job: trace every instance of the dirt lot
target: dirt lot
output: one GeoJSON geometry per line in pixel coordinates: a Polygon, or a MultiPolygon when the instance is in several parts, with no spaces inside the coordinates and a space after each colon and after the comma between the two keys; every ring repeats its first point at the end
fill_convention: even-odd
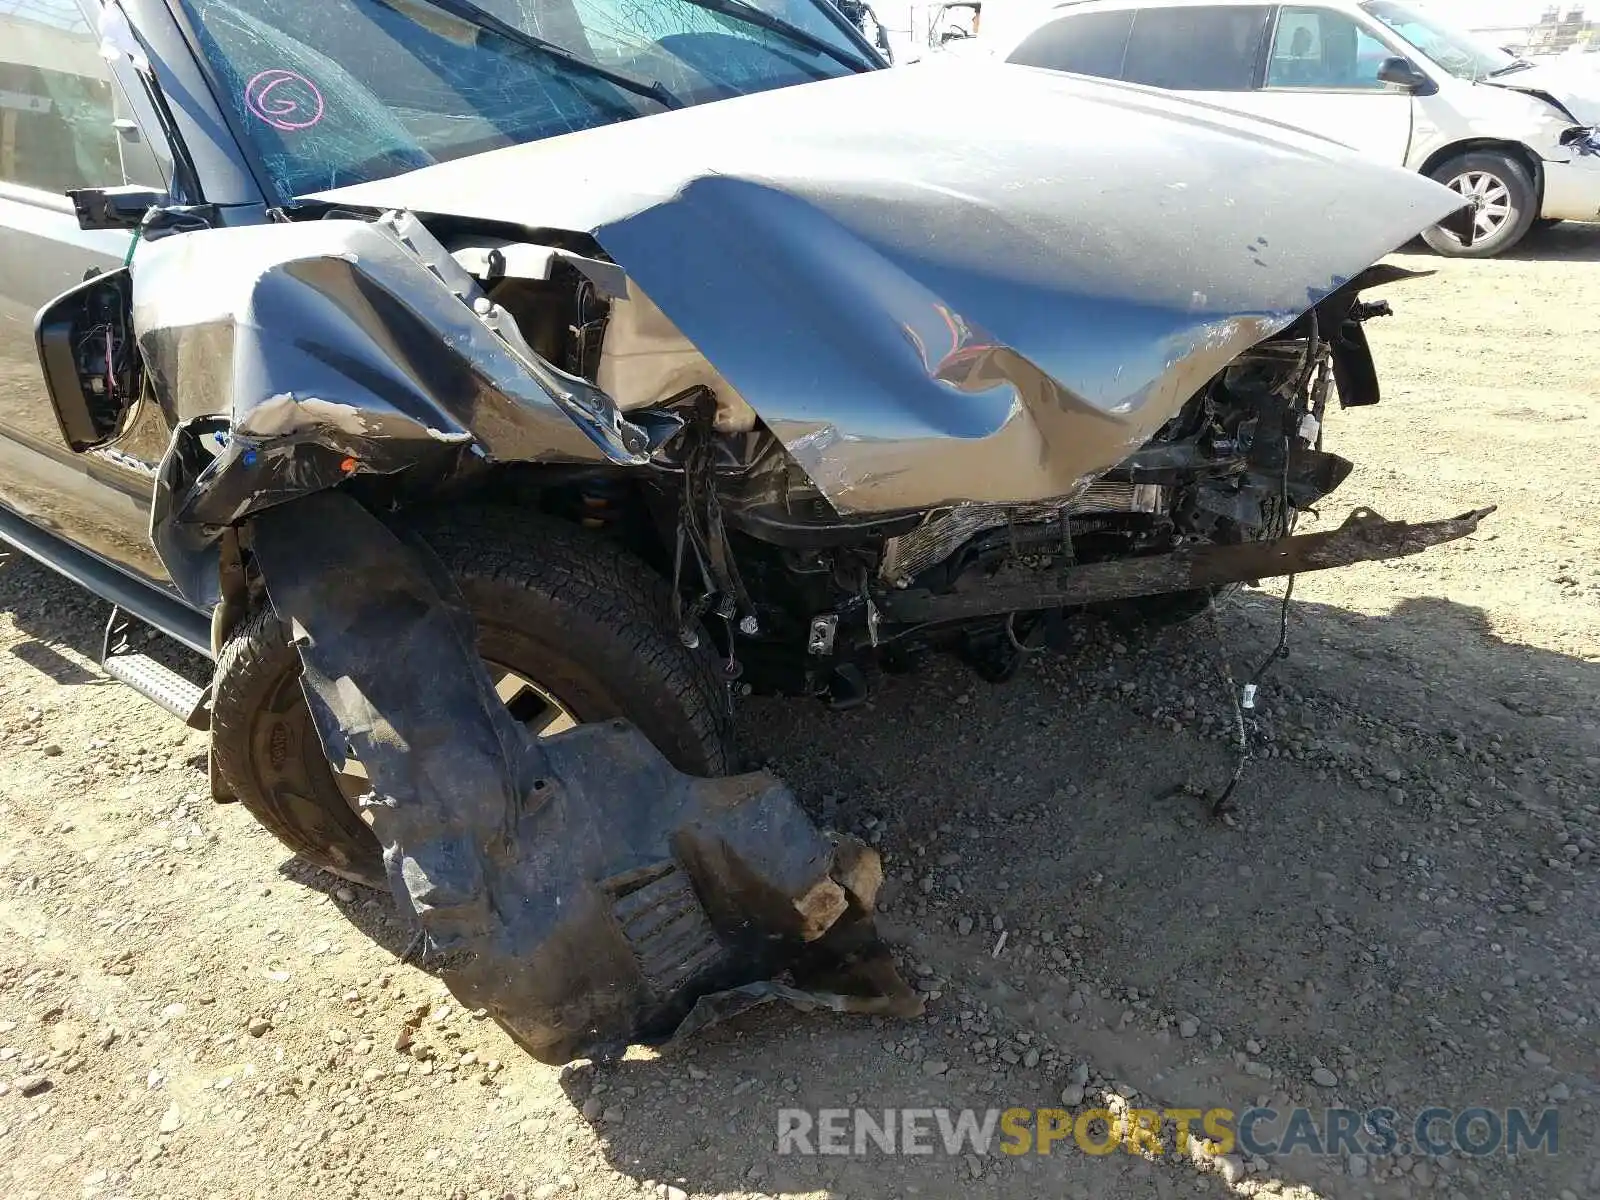
{"type": "MultiPolygon", "coordinates": [[[[1388,392],[1381,407],[1336,415],[1328,444],[1361,464],[1323,519],[1367,503],[1389,516],[1437,517],[1498,503],[1479,535],[1421,557],[1302,578],[1292,598],[1291,653],[1265,687],[1260,747],[1234,821],[1214,824],[1175,784],[1217,785],[1231,769],[1215,632],[1207,623],[1131,643],[1089,624],[1069,651],[1035,659],[1013,685],[988,687],[951,662],[883,682],[868,707],[843,715],[795,703],[750,702],[742,715],[748,746],[792,783],[816,815],[877,842],[894,879],[885,927],[931,1001],[926,1019],[908,1024],[767,1010],[710,1032],[686,1052],[555,1071],[527,1061],[491,1023],[458,1010],[434,979],[401,961],[409,939],[386,901],[299,866],[241,810],[205,798],[203,741],[95,670],[103,606],[18,556],[0,574],[0,1049],[0,1193],[10,1197],[599,1197],[1224,1196],[1600,1197],[1600,886],[1600,535],[1591,504],[1600,487],[1600,227],[1550,230],[1509,261],[1454,264],[1403,257],[1440,275],[1390,290],[1400,315],[1372,327],[1388,392]],[[1393,1106],[1403,1135],[1424,1107],[1559,1110],[1559,1153],[1307,1155],[1209,1160],[1079,1152],[1068,1138],[1051,1155],[801,1156],[775,1153],[780,1108],[1098,1106],[1393,1106]],[[408,1021],[419,1025],[410,1054],[395,1050],[408,1021]]],[[[1276,635],[1276,597],[1252,592],[1223,612],[1219,638],[1236,672],[1259,662],[1276,635]]]]}

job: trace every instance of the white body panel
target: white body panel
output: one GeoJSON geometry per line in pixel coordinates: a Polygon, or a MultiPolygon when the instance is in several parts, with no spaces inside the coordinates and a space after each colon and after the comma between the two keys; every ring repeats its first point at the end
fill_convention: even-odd
{"type": "MultiPolygon", "coordinates": [[[[1522,148],[1537,161],[1542,179],[1541,217],[1600,221],[1600,153],[1564,141],[1576,126],[1600,126],[1600,74],[1554,62],[1521,67],[1492,80],[1463,78],[1453,74],[1352,0],[1301,0],[1291,8],[1336,14],[1356,24],[1368,54],[1378,49],[1411,62],[1431,83],[1416,94],[1398,85],[1367,84],[1341,88],[1273,83],[1271,70],[1249,90],[1179,92],[1185,97],[1302,129],[1345,144],[1380,161],[1424,171],[1454,152],[1493,142],[1522,148]]],[[[1026,21],[985,21],[978,42],[995,57],[1004,59],[1038,27],[1068,16],[1101,12],[1231,4],[1276,8],[1259,0],[1091,0],[1027,9],[1026,21]]]]}
{"type": "Polygon", "coordinates": [[[1412,143],[1414,98],[1400,91],[1320,91],[1309,89],[1264,90],[1237,93],[1195,92],[1183,94],[1239,111],[1299,128],[1339,142],[1388,164],[1414,166],[1409,160],[1412,143]]]}

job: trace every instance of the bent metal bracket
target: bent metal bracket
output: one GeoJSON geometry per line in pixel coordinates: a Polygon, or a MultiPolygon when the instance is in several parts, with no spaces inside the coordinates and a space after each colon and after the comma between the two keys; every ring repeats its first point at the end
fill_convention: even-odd
{"type": "Polygon", "coordinates": [[[343,492],[332,490],[269,509],[252,521],[254,550],[274,606],[296,641],[309,706],[330,762],[360,761],[372,784],[360,810],[382,843],[387,876],[398,903],[421,925],[428,964],[466,1006],[487,1009],[533,1056],[551,1064],[618,1053],[631,1041],[661,1042],[775,998],[803,1007],[899,1016],[920,1014],[923,1003],[898,974],[873,925],[874,899],[883,874],[876,852],[853,839],[818,831],[785,786],[766,774],[707,780],[680,775],[635,729],[620,721],[586,725],[548,739],[536,739],[506,712],[477,653],[474,625],[452,583],[424,546],[409,544],[343,492]]]}

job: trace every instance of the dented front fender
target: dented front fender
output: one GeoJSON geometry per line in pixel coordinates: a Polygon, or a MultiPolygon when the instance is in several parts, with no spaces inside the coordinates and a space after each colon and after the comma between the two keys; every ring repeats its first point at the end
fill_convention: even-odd
{"type": "Polygon", "coordinates": [[[278,504],[363,476],[416,472],[436,479],[477,461],[640,464],[675,422],[646,425],[627,419],[595,385],[557,369],[531,351],[515,326],[414,218],[393,213],[379,221],[339,220],[229,228],[173,236],[141,246],[133,276],[133,320],[151,385],[176,430],[160,468],[151,538],[175,582],[193,602],[207,603],[213,573],[206,551],[218,532],[278,504]]]}

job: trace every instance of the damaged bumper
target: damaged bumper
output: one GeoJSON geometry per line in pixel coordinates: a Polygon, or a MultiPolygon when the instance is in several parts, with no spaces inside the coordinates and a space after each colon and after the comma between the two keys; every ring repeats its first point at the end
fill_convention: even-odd
{"type": "Polygon", "coordinates": [[[425,958],[465,1006],[487,1009],[536,1058],[555,1063],[618,1052],[631,1041],[659,1042],[767,1000],[885,1015],[914,1015],[922,1004],[898,976],[871,923],[882,868],[873,849],[816,830],[787,789],[765,774],[702,781],[679,774],[637,731],[619,721],[587,726],[541,740],[510,717],[477,655],[474,628],[451,584],[423,548],[409,546],[347,495],[330,492],[264,512],[253,523],[256,556],[275,608],[295,638],[313,718],[330,762],[358,758],[372,784],[359,809],[382,844],[390,888],[424,934],[425,958]]]}
{"type": "Polygon", "coordinates": [[[1562,146],[1571,156],[1565,161],[1546,160],[1543,165],[1544,194],[1540,216],[1548,219],[1592,221],[1600,216],[1600,128],[1574,128],[1562,141],[1562,146]]]}
{"type": "Polygon", "coordinates": [[[907,623],[952,621],[1006,613],[1080,606],[1133,597],[1173,593],[1408,556],[1473,533],[1481,520],[1495,510],[1491,506],[1448,519],[1425,523],[1387,521],[1369,509],[1356,509],[1338,530],[1291,536],[1265,542],[1194,547],[1156,555],[1075,566],[1050,579],[1013,586],[992,586],[979,593],[936,596],[909,591],[892,595],[883,603],[886,618],[907,623]]]}

